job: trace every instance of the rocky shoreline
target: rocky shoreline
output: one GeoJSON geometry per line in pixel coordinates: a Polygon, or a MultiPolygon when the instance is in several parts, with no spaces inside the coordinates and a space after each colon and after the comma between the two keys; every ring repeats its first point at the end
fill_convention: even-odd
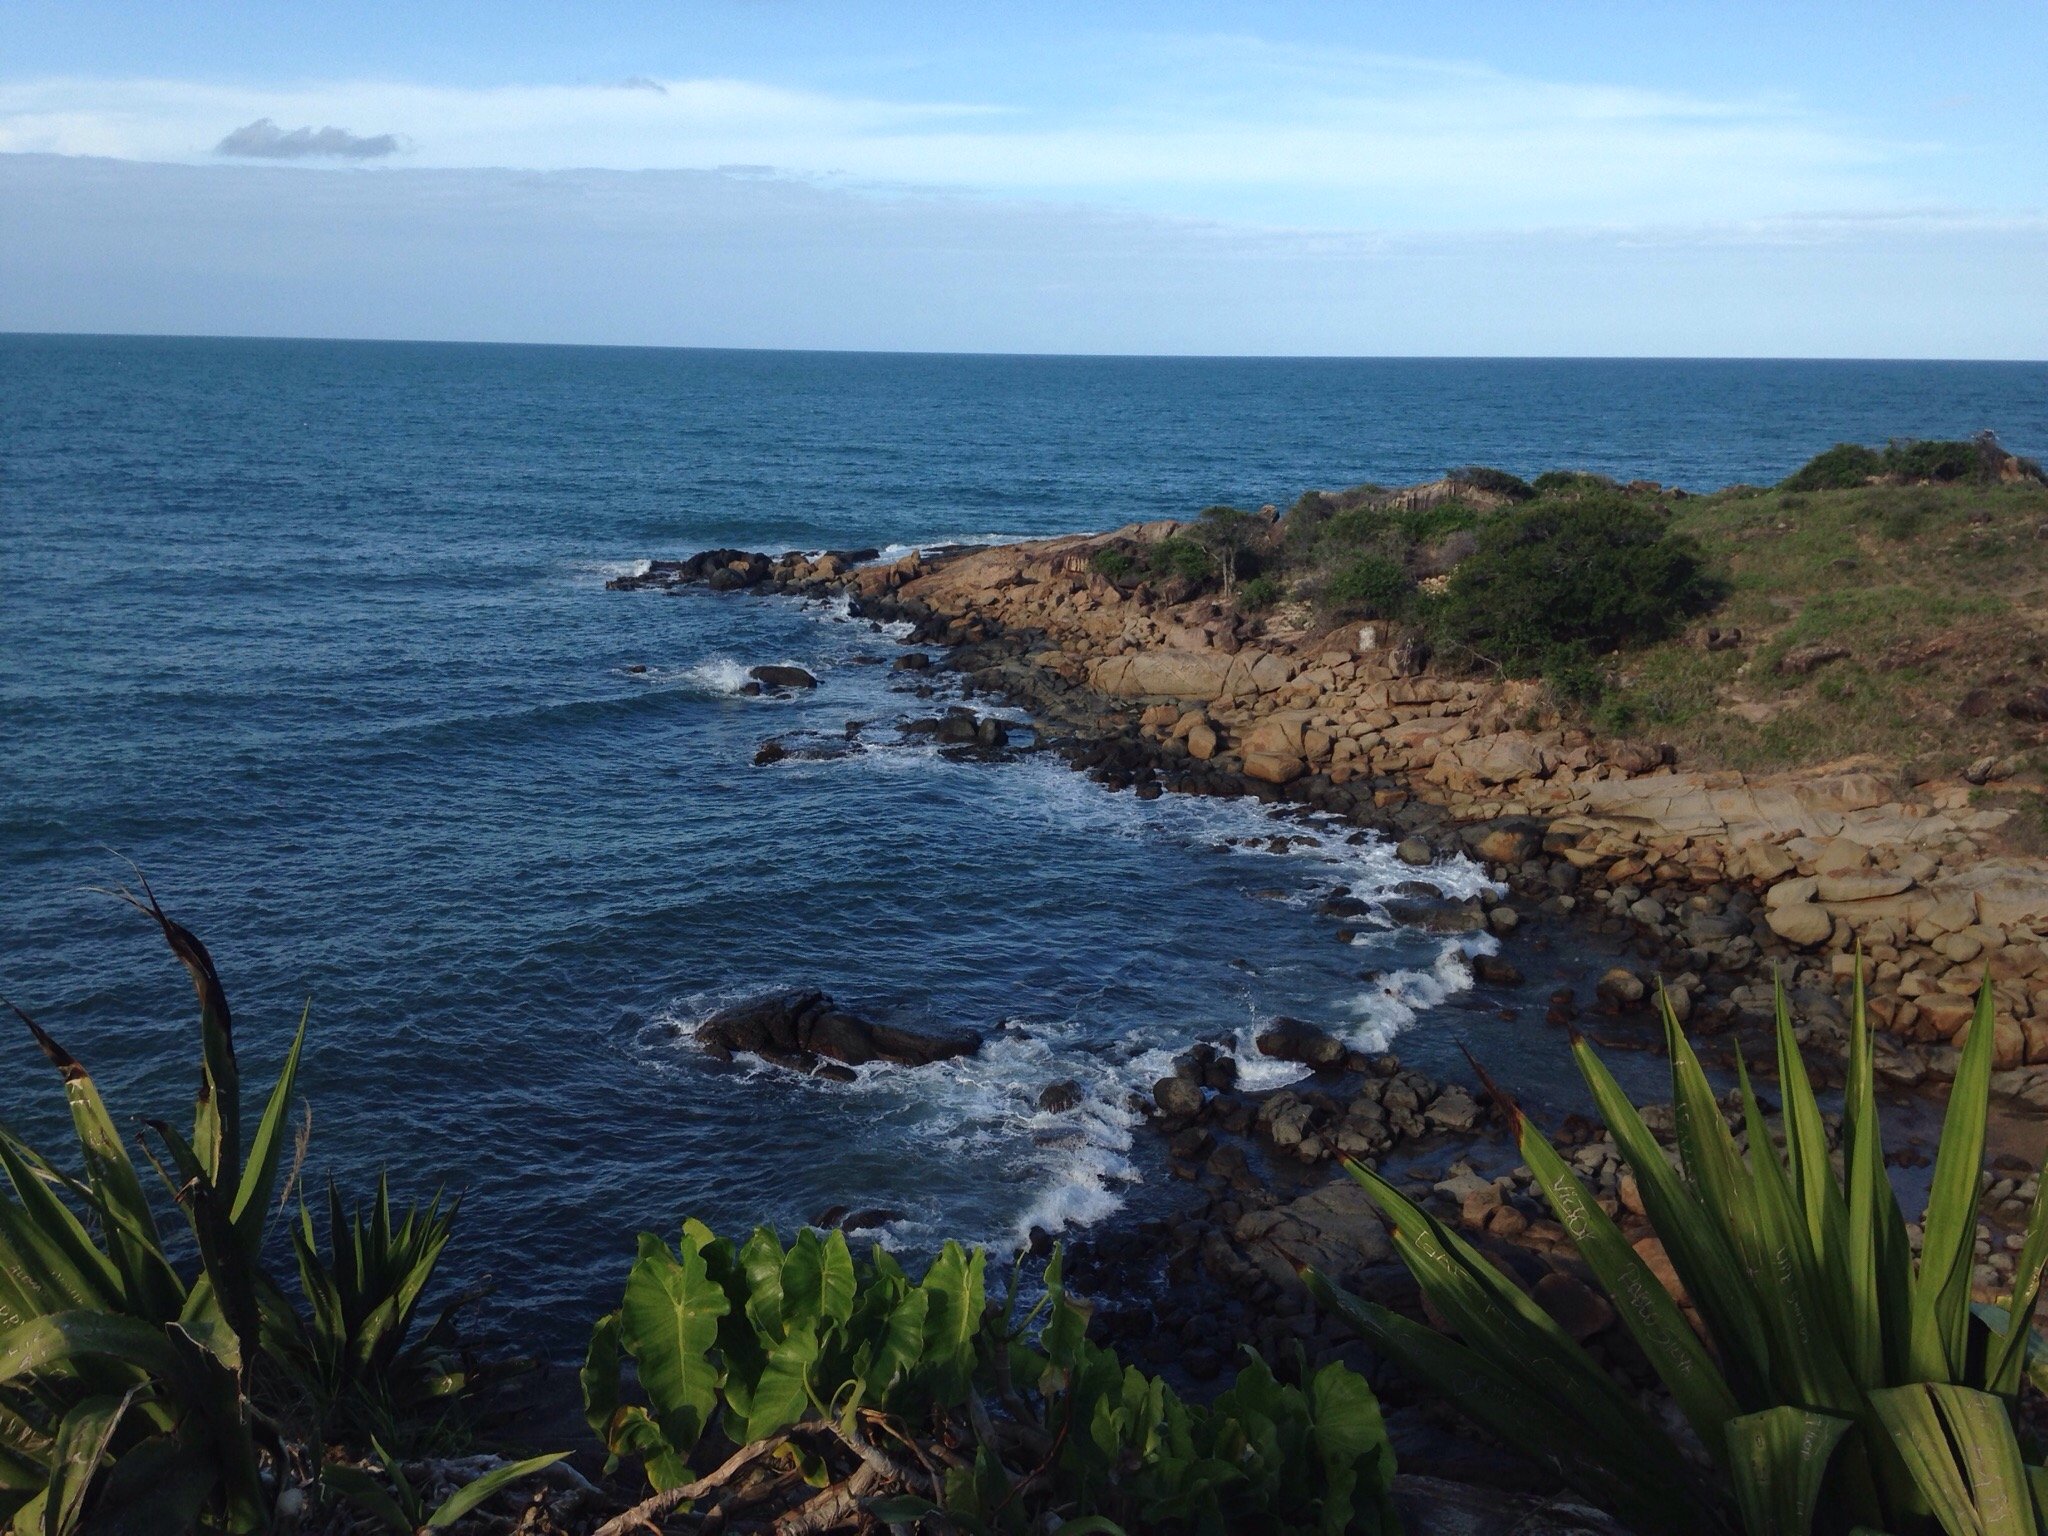
{"type": "MultiPolygon", "coordinates": [[[[1516,931],[1539,924],[1586,937],[1616,958],[1588,987],[1548,998],[1548,1023],[1645,1021],[1660,990],[1710,1063],[1772,1020],[1779,977],[1822,1080],[1839,1056],[1857,950],[1865,958],[1880,1077],[1898,1090],[1936,1090],[1950,1076],[1977,986],[1988,970],[1997,1000],[1995,1084],[2009,1117],[2048,1107],[2048,865],[1997,851],[2006,811],[1973,809],[1970,782],[1907,784],[1868,761],[1758,778],[1689,768],[1658,743],[1601,739],[1559,715],[1536,685],[1442,673],[1419,638],[1379,625],[1248,615],[1185,582],[1118,584],[1096,566],[1100,551],[1167,539],[1179,525],[1155,522],[1089,536],[917,553],[880,565],[869,551],[779,556],[719,550],[612,581],[621,590],[752,592],[847,600],[857,615],[910,626],[901,670],[950,669],[966,694],[1027,709],[1049,747],[1113,792],[1210,794],[1311,808],[1387,838],[1418,872],[1452,851],[1481,863],[1502,893],[1466,903],[1420,901],[1412,917],[1442,931],[1491,931],[1506,947],[1478,968],[1481,987],[1518,983],[1516,931]]],[[[1236,1344],[1346,1358],[1383,1390],[1404,1469],[1537,1493],[1553,1487],[1535,1468],[1513,1467],[1410,1385],[1376,1368],[1342,1326],[1318,1315],[1296,1274],[1310,1264],[1369,1297],[1420,1317],[1422,1300],[1361,1191],[1331,1166],[1341,1156],[1365,1156],[1445,1215],[1651,1400],[1649,1376],[1481,1097],[1292,1021],[1277,1021],[1257,1038],[1261,1053],[1302,1064],[1302,1081],[1265,1093],[1240,1092],[1230,1054],[1197,1044],[1143,1104],[1182,1196],[1173,1211],[1088,1232],[1070,1245],[1070,1274],[1101,1298],[1096,1328],[1133,1359],[1195,1390],[1229,1372],[1236,1344]]],[[[1654,1269],[1676,1288],[1612,1143],[1597,1126],[1570,1116],[1554,1138],[1654,1269]]],[[[1987,1183],[1978,1282],[1993,1287],[2013,1265],[2011,1219],[2031,1193],[2032,1156],[2006,1156],[1987,1183]]],[[[953,736],[971,746],[971,716],[953,736]]]]}

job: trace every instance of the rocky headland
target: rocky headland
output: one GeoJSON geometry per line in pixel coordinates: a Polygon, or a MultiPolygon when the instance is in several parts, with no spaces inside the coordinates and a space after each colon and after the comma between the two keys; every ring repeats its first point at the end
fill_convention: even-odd
{"type": "MultiPolygon", "coordinates": [[[[1440,931],[1491,931],[1503,947],[1474,964],[1480,990],[1519,983],[1517,932],[1578,933],[1604,956],[1583,987],[1547,998],[1548,1024],[1648,1025],[1659,992],[1709,1061],[1730,1062],[1745,1034],[1769,1025],[1782,982],[1817,1076],[1826,1081],[1846,1039],[1847,1002],[1861,955],[1882,1078],[1898,1090],[1940,1095],[1987,973],[1996,999],[1994,1088],[2019,1131],[1986,1178],[1977,1281],[1988,1292],[2010,1273],[2039,1148],[2030,1112],[2048,1108],[2048,862],[2007,846],[2011,808],[1979,805],[1976,791],[2008,765],[1977,761],[1955,776],[1911,775],[1871,755],[1764,773],[1695,766],[1669,742],[1597,732],[1554,701],[1546,685],[1443,664],[1415,628],[1319,615],[1306,604],[1256,612],[1189,576],[1118,577],[1126,555],[1179,538],[1187,525],[1154,521],[1094,535],[918,552],[881,564],[870,551],[772,556],[731,550],[657,563],[613,586],[681,594],[694,588],[849,600],[856,614],[910,626],[899,670],[953,672],[965,693],[1028,709],[1046,742],[1111,790],[1241,797],[1313,809],[1389,839],[1418,873],[1453,851],[1485,865],[1499,892],[1462,904],[1418,896],[1412,920],[1440,931]]],[[[1241,1091],[1230,1051],[1199,1043],[1141,1101],[1185,1197],[1173,1213],[1086,1233],[1071,1246],[1073,1275],[1103,1297],[1097,1327],[1134,1358],[1197,1389],[1229,1371],[1236,1342],[1350,1357],[1386,1394],[1404,1468],[1473,1482],[1544,1489],[1545,1478],[1476,1446],[1443,1410],[1375,1368],[1342,1326],[1318,1315],[1297,1276],[1309,1264],[1370,1297],[1421,1317],[1424,1303],[1360,1188],[1334,1172],[1336,1158],[1367,1157],[1464,1229],[1570,1331],[1647,1391],[1652,1378],[1555,1222],[1478,1086],[1435,1081],[1391,1055],[1361,1053],[1311,1024],[1277,1019],[1254,1042],[1259,1053],[1301,1064],[1301,1081],[1266,1093],[1241,1091]]],[[[1614,1144],[1595,1123],[1570,1115],[1552,1136],[1652,1267],[1682,1297],[1614,1144]]],[[[810,994],[802,1005],[826,1025],[708,1022],[699,1033],[714,1051],[749,1050],[813,1071],[857,1059],[818,1044],[843,1030],[828,1000],[810,994]]],[[[1422,508],[1474,489],[1444,482],[1392,494],[1422,508]]],[[[947,739],[972,745],[977,717],[961,710],[947,739]]],[[[1725,649],[1725,632],[1703,624],[1687,643],[1725,649]]],[[[1668,1138],[1669,1109],[1651,1105],[1645,1119],[1668,1138]]],[[[1827,666],[1796,651],[1778,665],[1827,666]]],[[[1269,508],[1262,535],[1284,536],[1269,508]]]]}

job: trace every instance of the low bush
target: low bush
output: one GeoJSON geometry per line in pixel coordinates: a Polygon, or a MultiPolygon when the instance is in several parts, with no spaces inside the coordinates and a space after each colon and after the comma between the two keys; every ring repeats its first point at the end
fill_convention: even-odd
{"type": "Polygon", "coordinates": [[[1858,444],[1840,443],[1816,456],[1780,483],[1782,489],[1794,492],[1849,489],[1862,486],[1883,473],[1883,456],[1876,451],[1858,444]]]}
{"type": "Polygon", "coordinates": [[[1284,598],[1287,590],[1281,581],[1271,575],[1262,575],[1245,582],[1238,592],[1238,602],[1240,607],[1249,612],[1259,612],[1273,607],[1284,598]]]}
{"type": "Polygon", "coordinates": [[[1164,577],[1170,576],[1196,582],[1207,580],[1216,570],[1211,552],[1192,538],[1175,534],[1153,545],[1148,564],[1153,575],[1164,577]]]}
{"type": "Polygon", "coordinates": [[[1420,1380],[1448,1393],[1463,1411],[1647,1536],[1805,1536],[1810,1530],[2034,1534],[2047,1528],[2048,1468],[2027,1464],[2014,1421],[2048,1249],[2048,1203],[2035,1199],[2008,1295],[1996,1305],[1971,1301],[1996,1014],[1988,974],[1961,1054],[1936,1155],[1917,1262],[1887,1168],[1875,1098],[1872,1044],[1860,984],[1854,993],[1839,1152],[1833,1150],[1780,989],[1776,1056],[1783,1158],[1738,1054],[1745,1136],[1737,1143],[1683,1029],[1665,1008],[1678,1159],[1676,1166],[1586,1042],[1572,1046],[1593,1098],[1633,1177],[1645,1213],[1704,1335],[1558,1151],[1500,1094],[1528,1167],[1581,1257],[1613,1298],[1615,1316],[1665,1386],[1689,1434],[1673,1435],[1514,1282],[1375,1171],[1348,1165],[1387,1218],[1396,1249],[1454,1338],[1310,1277],[1317,1298],[1420,1380]]]}
{"type": "Polygon", "coordinates": [[[1516,502],[1532,501],[1538,493],[1529,482],[1509,472],[1485,466],[1469,466],[1450,471],[1447,478],[1456,484],[1468,486],[1476,490],[1502,496],[1516,502]]]}
{"type": "Polygon", "coordinates": [[[1666,515],[1615,495],[1537,504],[1491,517],[1479,529],[1476,550],[1456,568],[1433,619],[1441,639],[1463,646],[1517,676],[1537,675],[1561,648],[1577,646],[1590,655],[1665,638],[1691,617],[1718,603],[1724,588],[1709,572],[1695,542],[1670,531],[1666,515]]]}
{"type": "Polygon", "coordinates": [[[1620,485],[1611,477],[1593,472],[1554,470],[1539,474],[1531,484],[1533,492],[1540,498],[1564,498],[1618,491],[1620,485]]]}
{"type": "Polygon", "coordinates": [[[1353,560],[1336,572],[1325,585],[1323,596],[1325,605],[1334,611],[1359,614],[1366,617],[1388,619],[1399,617],[1408,605],[1415,586],[1403,568],[1393,561],[1378,555],[1364,555],[1353,560]]]}
{"type": "Polygon", "coordinates": [[[638,1458],[656,1493],[626,1520],[651,1522],[685,1502],[721,1521],[742,1508],[751,1522],[769,1518],[772,1500],[802,1500],[789,1529],[823,1529],[822,1511],[857,1512],[893,1525],[975,1533],[1070,1531],[1395,1533],[1389,1495],[1394,1466],[1375,1398],[1365,1380],[1336,1363],[1284,1384],[1254,1355],[1210,1408],[1193,1405],[1085,1338],[1085,1313],[1065,1296],[1057,1253],[1043,1274],[1043,1299],[1021,1320],[1014,1276],[1005,1305],[987,1304],[984,1254],[949,1243],[915,1280],[881,1247],[856,1262],[841,1234],[804,1230],[787,1249],[765,1228],[738,1246],[691,1220],[675,1246],[643,1234],[619,1310],[598,1323],[582,1375],[588,1421],[614,1458],[638,1458]],[[644,1401],[627,1400],[625,1367],[630,1360],[644,1401]]]}
{"type": "MultiPolygon", "coordinates": [[[[2013,460],[1988,431],[1968,440],[1892,439],[1881,451],[1853,443],[1840,443],[1813,458],[1781,482],[1781,489],[1796,491],[1851,489],[1877,481],[1904,484],[1989,483],[1998,480],[2013,460]]],[[[2039,467],[2021,459],[2020,468],[2038,480],[2039,467]]]]}
{"type": "Polygon", "coordinates": [[[1137,563],[1127,551],[1114,547],[1106,547],[1096,552],[1091,559],[1090,564],[1093,570],[1114,582],[1123,582],[1137,569],[1137,563]]]}

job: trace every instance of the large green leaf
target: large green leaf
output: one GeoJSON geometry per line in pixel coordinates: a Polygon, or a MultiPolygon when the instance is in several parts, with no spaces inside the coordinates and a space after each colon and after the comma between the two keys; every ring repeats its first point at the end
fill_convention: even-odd
{"type": "Polygon", "coordinates": [[[1718,1536],[1732,1529],[1713,1499],[1688,1486],[1689,1480],[1667,1481],[1649,1466],[1609,1457],[1585,1433],[1581,1421],[1560,1412],[1499,1357],[1457,1343],[1379,1305],[1350,1296],[1311,1269],[1304,1278],[1321,1306],[1348,1324],[1413,1377],[1441,1393],[1470,1418],[1638,1530],[1718,1536]]]}
{"type": "Polygon", "coordinates": [[[924,1369],[936,1401],[943,1407],[965,1400],[976,1364],[974,1342],[980,1330],[985,1299],[985,1253],[977,1248],[970,1257],[957,1242],[947,1241],[929,1267],[920,1286],[930,1296],[925,1327],[924,1369]]]}
{"type": "Polygon", "coordinates": [[[1683,1460],[1670,1442],[1544,1309],[1500,1274],[1456,1234],[1408,1200],[1389,1181],[1354,1161],[1346,1167],[1388,1219],[1393,1245],[1431,1300],[1469,1346],[1494,1360],[1554,1412],[1576,1419],[1582,1433],[1611,1462],[1640,1468],[1643,1475],[1676,1489],[1688,1480],[1683,1460]]]}
{"type": "Polygon", "coordinates": [[[162,1376],[177,1371],[178,1359],[163,1329],[134,1318],[94,1311],[75,1311],[39,1317],[0,1336],[0,1382],[69,1366],[81,1360],[109,1360],[162,1376]]]}
{"type": "Polygon", "coordinates": [[[489,1498],[514,1483],[563,1459],[567,1453],[552,1453],[538,1456],[495,1469],[465,1485],[440,1505],[426,1521],[427,1529],[440,1529],[451,1525],[489,1498]]]}
{"type": "Polygon", "coordinates": [[[16,1011],[62,1079],[96,1207],[103,1220],[108,1254],[120,1274],[131,1309],[160,1322],[177,1316],[184,1292],[162,1249],[160,1234],[136,1170],[92,1079],[80,1063],[29,1016],[16,1007],[16,1011]]]}
{"type": "Polygon", "coordinates": [[[1528,1119],[1514,1109],[1519,1148],[1537,1184],[1584,1259],[1615,1302],[1618,1316],[1658,1373],[1703,1444],[1718,1455],[1723,1444],[1722,1426],[1741,1409],[1671,1296],[1575,1174],[1528,1119]]]}
{"type": "Polygon", "coordinates": [[[1700,1311],[1718,1350],[1724,1376],[1738,1402],[1750,1407],[1769,1406],[1771,1349],[1740,1252],[1712,1221],[1673,1168],[1663,1150],[1612,1075],[1583,1039],[1573,1040],[1573,1053],[1603,1118],[1634,1175],[1646,1213],[1687,1292],[1700,1311]]]}
{"type": "Polygon", "coordinates": [[[1730,1420],[1726,1427],[1728,1462],[1737,1500],[1748,1536],[1805,1536],[1809,1532],[1833,1451],[1851,1425],[1848,1420],[1787,1405],[1730,1420]]]}
{"type": "Polygon", "coordinates": [[[650,1235],[642,1235],[639,1258],[629,1275],[620,1312],[620,1341],[633,1358],[664,1434],[677,1452],[688,1455],[717,1405],[718,1373],[710,1353],[729,1303],[724,1291],[710,1281],[701,1252],[686,1234],[678,1254],[650,1235]]]}
{"type": "Polygon", "coordinates": [[[55,1436],[40,1536],[73,1536],[83,1523],[88,1495],[121,1422],[141,1384],[119,1397],[99,1396],[88,1398],[69,1410],[59,1424],[55,1436]]]}
{"type": "Polygon", "coordinates": [[[1950,1092],[1924,1219],[1920,1266],[1912,1303],[1910,1369],[1914,1379],[1929,1382],[1963,1380],[1966,1367],[1971,1276],[1974,1265],[1977,1199],[1985,1146],[1990,1072],[1993,1060],[1994,1002],[1988,973],[1978,993],[1976,1008],[1950,1092]]]}
{"type": "Polygon", "coordinates": [[[252,1261],[260,1255],[264,1230],[289,1129],[289,1118],[310,1012],[308,1003],[264,1110],[248,1152],[248,1160],[233,1191],[230,1215],[235,1229],[252,1261]]]}
{"type": "Polygon", "coordinates": [[[1871,1393],[1871,1402],[1933,1513],[1949,1536],[2036,1536],[2031,1485],[2003,1402],[1995,1396],[1946,1383],[1918,1383],[1871,1393]]]}

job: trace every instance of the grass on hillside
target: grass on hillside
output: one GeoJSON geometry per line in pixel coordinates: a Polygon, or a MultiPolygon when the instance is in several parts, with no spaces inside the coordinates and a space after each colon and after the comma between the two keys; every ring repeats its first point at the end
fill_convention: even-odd
{"type": "Polygon", "coordinates": [[[2009,716],[2006,701],[2048,681],[2048,486],[1888,485],[1806,492],[1744,489],[1674,503],[1673,530],[1692,534],[1730,583],[1727,600],[1686,635],[1616,659],[1611,687],[1595,713],[1603,729],[1671,740],[1696,763],[1764,771],[1869,753],[1917,778],[1949,774],[1988,754],[2015,757],[2023,778],[2038,779],[2048,764],[2042,727],[2009,716]],[[1816,642],[1845,646],[1850,654],[1803,675],[1779,670],[1787,652],[1816,642]],[[1710,652],[1701,641],[1707,626],[1743,631],[1738,646],[1710,652]]]}

